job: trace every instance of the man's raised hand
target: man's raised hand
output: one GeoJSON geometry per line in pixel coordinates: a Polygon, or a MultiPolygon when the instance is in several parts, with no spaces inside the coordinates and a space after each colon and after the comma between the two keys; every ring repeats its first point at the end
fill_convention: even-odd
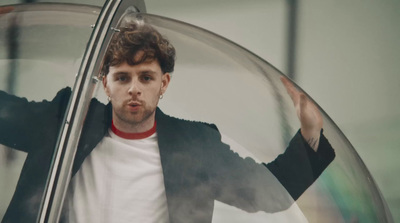
{"type": "Polygon", "coordinates": [[[285,77],[280,78],[292,100],[296,110],[296,112],[301,124],[301,133],[303,137],[312,148],[317,151],[319,143],[320,132],[323,126],[323,122],[321,114],[319,110],[315,104],[303,93],[297,90],[293,84],[285,77]]]}

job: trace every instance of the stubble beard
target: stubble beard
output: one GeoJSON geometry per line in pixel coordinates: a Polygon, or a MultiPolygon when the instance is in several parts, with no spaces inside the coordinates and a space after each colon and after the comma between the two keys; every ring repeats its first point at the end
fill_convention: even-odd
{"type": "Polygon", "coordinates": [[[155,109],[151,110],[146,110],[138,112],[130,112],[122,113],[115,112],[116,115],[119,120],[127,127],[135,128],[140,126],[141,125],[147,123],[145,122],[151,119],[151,118],[155,113],[155,109]]]}

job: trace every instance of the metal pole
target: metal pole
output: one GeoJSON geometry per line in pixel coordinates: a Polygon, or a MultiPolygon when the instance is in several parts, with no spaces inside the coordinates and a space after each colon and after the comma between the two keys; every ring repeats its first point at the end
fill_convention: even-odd
{"type": "Polygon", "coordinates": [[[288,21],[287,26],[287,75],[293,80],[295,80],[296,75],[296,56],[297,50],[296,52],[297,46],[296,44],[297,40],[297,20],[298,4],[298,0],[287,0],[288,5],[287,16],[288,21]]]}

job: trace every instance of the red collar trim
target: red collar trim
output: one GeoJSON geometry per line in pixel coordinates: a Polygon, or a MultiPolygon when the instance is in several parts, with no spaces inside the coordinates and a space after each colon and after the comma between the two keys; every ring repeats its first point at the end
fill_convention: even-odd
{"type": "Polygon", "coordinates": [[[138,133],[128,133],[121,131],[117,129],[112,121],[111,129],[113,133],[122,138],[127,139],[143,139],[148,137],[152,135],[156,132],[156,122],[155,122],[153,127],[149,130],[144,132],[138,133]]]}

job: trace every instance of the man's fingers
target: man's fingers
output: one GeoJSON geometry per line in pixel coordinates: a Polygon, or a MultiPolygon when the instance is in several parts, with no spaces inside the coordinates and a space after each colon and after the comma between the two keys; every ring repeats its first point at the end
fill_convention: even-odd
{"type": "Polygon", "coordinates": [[[302,126],[302,130],[312,129],[318,129],[318,133],[322,127],[322,117],[318,109],[314,103],[303,93],[297,90],[295,86],[287,78],[283,76],[279,78],[287,90],[288,93],[292,99],[294,104],[302,126]]]}
{"type": "Polygon", "coordinates": [[[300,110],[302,114],[306,114],[307,113],[315,118],[317,123],[320,123],[320,129],[322,126],[322,117],[320,112],[317,106],[303,93],[301,93],[300,98],[300,110]]]}
{"type": "Polygon", "coordinates": [[[301,93],[300,94],[300,108],[301,112],[305,112],[305,111],[307,104],[307,96],[305,94],[301,93]]]}
{"type": "Polygon", "coordinates": [[[287,91],[292,100],[295,105],[298,103],[299,97],[299,93],[295,88],[291,82],[285,77],[281,76],[280,79],[287,91]]]}

